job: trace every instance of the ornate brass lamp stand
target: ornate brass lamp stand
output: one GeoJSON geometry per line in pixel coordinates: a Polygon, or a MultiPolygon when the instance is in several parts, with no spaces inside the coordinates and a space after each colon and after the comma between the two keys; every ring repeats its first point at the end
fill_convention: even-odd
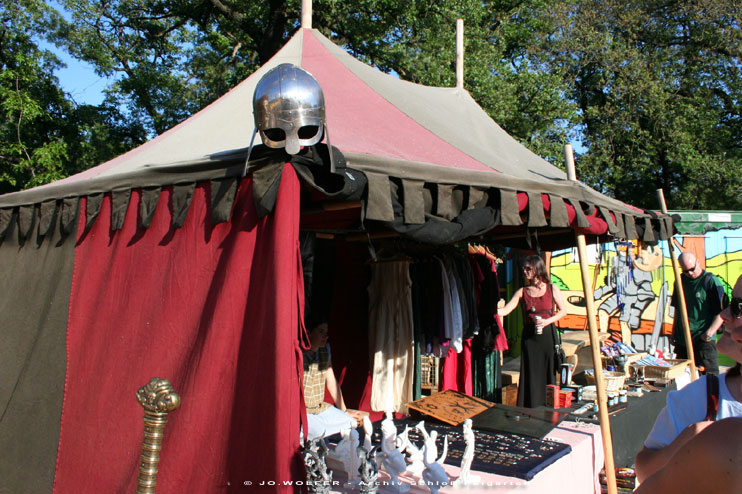
{"type": "Polygon", "coordinates": [[[180,406],[180,397],[173,389],[168,380],[159,378],[152,378],[149,383],[139,389],[137,393],[138,402],[144,409],[144,431],[136,494],[155,494],[157,475],[163,436],[168,414],[180,406]]]}

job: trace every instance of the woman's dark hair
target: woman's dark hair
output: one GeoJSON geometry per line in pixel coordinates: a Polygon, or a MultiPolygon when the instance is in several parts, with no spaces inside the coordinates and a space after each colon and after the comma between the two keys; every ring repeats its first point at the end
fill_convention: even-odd
{"type": "Polygon", "coordinates": [[[310,332],[318,327],[322,324],[328,323],[328,318],[322,314],[309,314],[305,319],[305,325],[307,332],[310,332]]]}
{"type": "Polygon", "coordinates": [[[535,277],[548,284],[550,281],[550,277],[547,272],[545,264],[542,258],[536,255],[530,255],[526,257],[524,263],[524,267],[527,266],[531,267],[534,271],[535,277]]]}

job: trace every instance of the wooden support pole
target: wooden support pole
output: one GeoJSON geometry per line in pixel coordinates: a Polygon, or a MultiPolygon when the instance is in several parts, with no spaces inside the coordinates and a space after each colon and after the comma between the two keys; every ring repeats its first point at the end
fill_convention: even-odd
{"type": "MultiPolygon", "coordinates": [[[[577,243],[580,269],[587,312],[588,327],[598,402],[600,426],[604,451],[606,480],[608,494],[617,494],[617,489],[611,432],[608,411],[607,399],[600,352],[600,341],[596,321],[597,313],[595,308],[594,297],[588,266],[585,237],[582,233],[574,232],[577,243]]],[[[568,179],[572,181],[577,181],[572,147],[569,143],[563,147],[568,179]]]]}
{"type": "Polygon", "coordinates": [[[301,5],[301,28],[312,29],[312,0],[302,0],[301,5]]]}
{"type": "MultiPolygon", "coordinates": [[[[688,358],[690,361],[691,377],[692,381],[698,379],[698,371],[695,364],[694,350],[693,348],[687,309],[682,282],[680,266],[673,246],[672,237],[668,239],[668,248],[671,257],[675,281],[675,289],[677,304],[675,318],[677,319],[679,311],[681,319],[687,351],[688,358]]],[[[658,200],[663,214],[668,214],[664,195],[662,189],[657,189],[658,200]]]]}
{"type": "Polygon", "coordinates": [[[456,42],[456,87],[462,89],[464,86],[464,23],[463,19],[457,19],[456,42]]]}

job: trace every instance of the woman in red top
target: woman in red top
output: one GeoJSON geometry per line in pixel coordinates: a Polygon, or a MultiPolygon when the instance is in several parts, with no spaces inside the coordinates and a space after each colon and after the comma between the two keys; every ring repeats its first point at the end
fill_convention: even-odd
{"type": "Polygon", "coordinates": [[[552,325],[566,314],[566,308],[563,296],[559,288],[551,284],[543,260],[538,256],[533,255],[527,257],[523,266],[523,271],[527,286],[517,290],[511,299],[498,313],[502,317],[506,317],[519,303],[523,309],[524,321],[521,349],[521,361],[518,398],[518,406],[534,408],[546,403],[546,385],[555,384],[554,357],[554,329],[552,325]],[[558,310],[554,312],[555,305],[558,310]]]}

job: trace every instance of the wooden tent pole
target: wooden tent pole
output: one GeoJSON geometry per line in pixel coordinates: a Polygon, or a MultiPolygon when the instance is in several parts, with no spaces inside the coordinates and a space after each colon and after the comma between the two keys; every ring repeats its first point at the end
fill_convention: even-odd
{"type": "Polygon", "coordinates": [[[456,87],[462,89],[464,86],[464,23],[463,19],[457,19],[456,42],[456,87]]]}
{"type": "MultiPolygon", "coordinates": [[[[586,305],[591,350],[598,402],[600,426],[604,451],[606,480],[608,494],[617,494],[617,489],[611,432],[608,411],[607,399],[600,352],[600,343],[596,319],[596,312],[592,287],[588,266],[585,236],[575,230],[583,289],[586,305]]],[[[563,147],[568,179],[572,181],[577,181],[572,147],[569,143],[563,147]]]]}
{"type": "Polygon", "coordinates": [[[302,0],[301,5],[301,28],[312,29],[312,0],[302,0]]]}
{"type": "MultiPolygon", "coordinates": [[[[668,248],[671,257],[675,281],[675,291],[678,304],[676,310],[680,312],[681,321],[683,328],[687,351],[687,356],[690,361],[691,377],[692,381],[698,379],[698,371],[695,364],[694,350],[692,344],[692,340],[687,312],[687,307],[684,294],[679,263],[672,242],[672,236],[668,241],[668,248]]],[[[657,189],[658,200],[661,207],[662,213],[667,215],[668,213],[664,196],[662,189],[657,189]]]]}

